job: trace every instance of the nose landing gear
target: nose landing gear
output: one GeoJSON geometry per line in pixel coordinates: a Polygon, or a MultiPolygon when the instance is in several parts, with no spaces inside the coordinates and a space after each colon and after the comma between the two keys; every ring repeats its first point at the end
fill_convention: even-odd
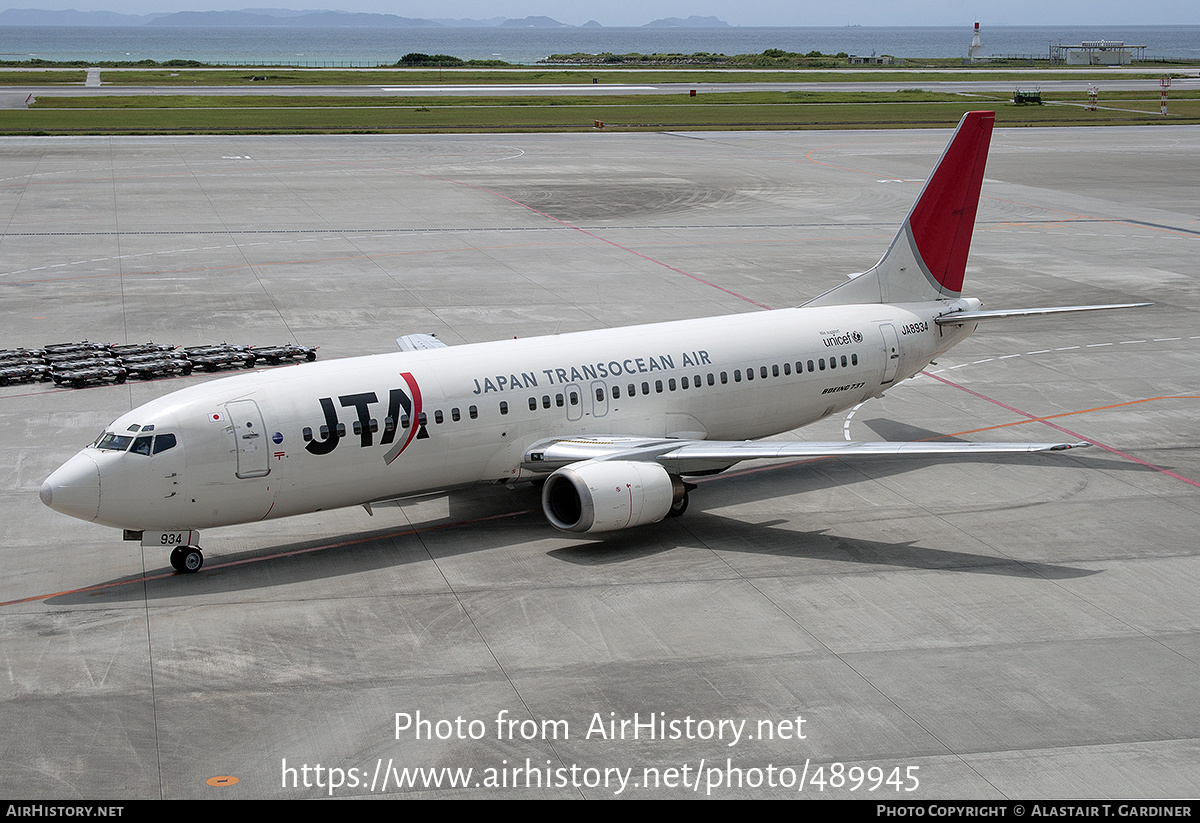
{"type": "Polygon", "coordinates": [[[185,574],[194,573],[200,570],[204,562],[203,553],[199,547],[187,546],[178,546],[172,550],[170,557],[171,564],[176,571],[185,574]]]}

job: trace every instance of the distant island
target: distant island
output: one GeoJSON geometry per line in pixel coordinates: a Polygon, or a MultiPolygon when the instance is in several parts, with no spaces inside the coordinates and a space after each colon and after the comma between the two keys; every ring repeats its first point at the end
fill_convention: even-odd
{"type": "MultiPolygon", "coordinates": [[[[0,25],[18,26],[123,27],[153,26],[176,27],[232,27],[241,28],[274,27],[339,28],[349,27],[376,28],[503,27],[508,28],[601,28],[601,23],[591,20],[581,26],[573,26],[545,16],[529,16],[517,19],[500,17],[481,19],[412,18],[389,14],[330,11],[299,11],[284,9],[252,9],[221,11],[193,11],[139,15],[102,11],[22,9],[8,9],[0,12],[0,25]]],[[[719,28],[730,27],[728,23],[712,16],[701,17],[694,15],[684,19],[674,17],[658,19],[645,24],[649,28],[719,28]]]]}

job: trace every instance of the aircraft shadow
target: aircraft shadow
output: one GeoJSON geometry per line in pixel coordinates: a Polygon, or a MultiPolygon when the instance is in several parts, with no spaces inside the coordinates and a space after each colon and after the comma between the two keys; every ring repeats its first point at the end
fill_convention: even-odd
{"type": "MultiPolygon", "coordinates": [[[[1093,570],[921,546],[911,541],[894,542],[856,539],[829,534],[827,528],[799,531],[777,527],[795,522],[795,518],[756,524],[704,510],[838,488],[899,475],[930,465],[926,459],[896,458],[870,463],[868,472],[850,462],[824,460],[765,467],[735,476],[708,477],[692,495],[688,514],[656,525],[592,537],[554,532],[541,515],[538,489],[485,487],[448,494],[448,515],[410,524],[403,516],[393,516],[390,526],[208,557],[204,569],[194,576],[173,573],[163,553],[161,569],[96,583],[87,589],[46,599],[52,605],[97,605],[106,602],[171,599],[206,594],[256,590],[381,570],[469,553],[503,549],[544,537],[577,542],[546,550],[549,557],[576,565],[605,567],[686,547],[809,560],[920,569],[940,569],[1026,578],[1068,579],[1099,573],[1093,570]]],[[[1047,457],[1037,454],[944,460],[974,464],[1035,465],[1047,471],[1047,457]]],[[[1038,502],[1007,502],[987,510],[1021,509],[1038,502]]],[[[963,507],[955,511],[979,511],[981,507],[963,507]]]]}

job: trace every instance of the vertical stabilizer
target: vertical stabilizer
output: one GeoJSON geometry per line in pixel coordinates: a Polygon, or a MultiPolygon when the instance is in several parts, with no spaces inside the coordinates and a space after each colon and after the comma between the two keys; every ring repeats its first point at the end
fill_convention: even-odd
{"type": "Polygon", "coordinates": [[[942,156],[882,259],[871,269],[806,304],[810,306],[881,302],[891,303],[916,302],[958,297],[961,291],[995,116],[995,112],[969,112],[963,116],[942,156]]]}

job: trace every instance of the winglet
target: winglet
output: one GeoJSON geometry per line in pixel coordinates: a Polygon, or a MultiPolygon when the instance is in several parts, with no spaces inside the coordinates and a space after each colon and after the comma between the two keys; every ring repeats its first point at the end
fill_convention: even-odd
{"type": "Polygon", "coordinates": [[[933,173],[927,181],[906,221],[921,261],[929,273],[945,292],[961,293],[965,269],[995,117],[995,112],[975,111],[964,115],[933,173]]]}

